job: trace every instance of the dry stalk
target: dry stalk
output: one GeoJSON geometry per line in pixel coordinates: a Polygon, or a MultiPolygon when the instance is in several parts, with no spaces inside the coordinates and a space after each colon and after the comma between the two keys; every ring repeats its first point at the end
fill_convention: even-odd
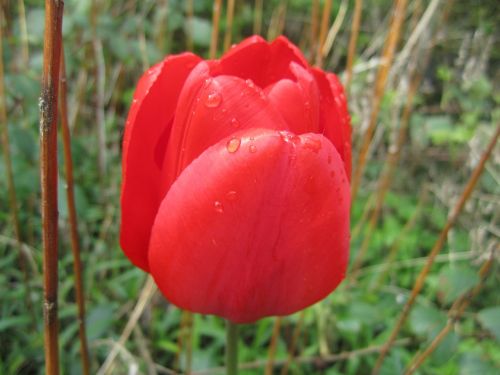
{"type": "Polygon", "coordinates": [[[402,148],[406,140],[407,131],[410,117],[413,107],[413,101],[416,93],[420,85],[423,74],[423,70],[420,74],[415,74],[410,84],[406,102],[403,112],[398,132],[396,143],[389,151],[382,175],[378,183],[378,188],[375,200],[375,205],[370,216],[366,233],[360,248],[353,263],[352,273],[356,274],[360,267],[369,245],[374,231],[378,222],[382,209],[386,194],[390,187],[400,156],[402,148]]]}
{"type": "Polygon", "coordinates": [[[319,0],[312,0],[311,14],[310,25],[310,51],[309,62],[313,63],[316,53],[317,49],[318,35],[318,29],[319,7],[319,0]]]}
{"type": "Polygon", "coordinates": [[[275,320],[272,333],[270,344],[268,350],[268,358],[267,363],[265,367],[265,375],[273,375],[273,370],[277,344],[279,338],[282,319],[281,317],[277,317],[275,320]]]}
{"type": "Polygon", "coordinates": [[[92,34],[92,42],[95,64],[96,103],[95,101],[96,118],[98,145],[98,169],[101,187],[103,187],[106,174],[107,157],[106,146],[105,111],[104,113],[105,87],[105,64],[101,39],[99,37],[97,30],[97,21],[99,8],[97,0],[92,0],[90,19],[92,34]]]}
{"type": "MultiPolygon", "coordinates": [[[[390,188],[399,159],[400,159],[401,151],[406,141],[411,114],[413,110],[414,98],[417,93],[423,78],[425,70],[429,62],[435,43],[437,32],[445,23],[441,22],[434,34],[422,58],[419,66],[418,61],[413,66],[410,73],[411,79],[399,127],[394,145],[390,147],[378,185],[375,203],[375,207],[370,216],[369,225],[362,244],[353,264],[353,274],[355,275],[362,265],[362,262],[367,250],[381,213],[386,194],[390,188]]],[[[435,12],[431,9],[433,14],[435,12]]]]}
{"type": "Polygon", "coordinates": [[[186,43],[187,49],[188,51],[192,51],[194,50],[193,37],[193,29],[194,11],[194,7],[193,0],[187,0],[186,3],[187,19],[187,23],[188,31],[186,37],[186,43]]]}
{"type": "Polygon", "coordinates": [[[226,26],[224,40],[224,50],[227,51],[230,47],[232,39],[232,28],[233,24],[234,12],[235,0],[228,0],[227,4],[226,19],[226,26]]]}
{"type": "Polygon", "coordinates": [[[338,13],[333,23],[328,32],[326,40],[323,46],[321,51],[323,58],[327,56],[331,50],[337,35],[342,25],[346,15],[348,6],[348,0],[342,0],[338,13]]]}
{"type": "Polygon", "coordinates": [[[78,311],[78,320],[80,344],[80,350],[82,365],[82,373],[85,375],[90,375],[90,364],[88,346],[85,325],[85,296],[82,275],[82,264],[80,254],[81,253],[76,211],[74,192],[73,164],[71,150],[71,136],[68,121],[67,90],[66,72],[64,52],[64,46],[61,49],[60,84],[59,92],[60,98],[60,109],[62,138],[63,142],[67,201],[72,254],[73,258],[73,269],[75,280],[76,299],[78,311]]]}
{"type": "Polygon", "coordinates": [[[19,25],[21,36],[22,58],[24,64],[26,69],[28,68],[29,60],[29,55],[28,32],[26,18],[26,13],[25,9],[24,0],[18,0],[19,20],[19,25]]]}
{"type": "Polygon", "coordinates": [[[332,4],[332,0],[325,0],[323,7],[320,30],[319,39],[318,43],[316,47],[316,52],[315,65],[321,68],[323,63],[322,46],[324,45],[326,38],[328,27],[331,9],[332,4]]]}
{"type": "Polygon", "coordinates": [[[352,77],[354,59],[356,51],[357,40],[358,40],[362,11],[362,0],[355,0],[355,5],[353,17],[352,26],[349,42],[346,68],[345,89],[346,95],[349,96],[350,88],[352,77]]]}
{"type": "Polygon", "coordinates": [[[155,20],[155,28],[154,26],[155,34],[155,41],[156,47],[160,52],[164,52],[166,47],[165,38],[168,28],[168,0],[159,0],[158,2],[156,15],[155,20]]]}
{"type": "Polygon", "coordinates": [[[212,24],[211,43],[210,41],[209,59],[215,59],[217,52],[218,39],[219,25],[221,10],[221,6],[222,0],[214,0],[213,5],[212,24]]]}
{"type": "Polygon", "coordinates": [[[376,80],[374,91],[374,97],[368,127],[363,136],[358,159],[354,172],[352,182],[352,201],[354,202],[356,197],[367,160],[369,150],[375,130],[378,116],[386,86],[388,74],[392,65],[396,47],[400,38],[401,30],[404,21],[406,10],[407,0],[395,0],[394,9],[388,33],[382,54],[382,62],[378,70],[376,80]]]}
{"type": "Polygon", "coordinates": [[[410,375],[414,373],[437,347],[448,334],[455,324],[460,318],[472,299],[478,294],[482,287],[486,278],[490,271],[494,261],[494,255],[495,251],[494,250],[488,260],[484,262],[479,271],[479,283],[471,290],[461,295],[453,304],[448,313],[448,319],[447,323],[430,344],[423,353],[416,355],[410,363],[404,375],[410,375]]]}
{"type": "Polygon", "coordinates": [[[395,340],[413,305],[424,284],[425,280],[436,257],[442,248],[446,240],[449,231],[455,224],[465,204],[473,191],[495,146],[500,132],[500,124],[497,124],[497,127],[491,139],[478,164],[475,168],[465,187],[463,192],[449,216],[445,225],[427,258],[427,262],[419,274],[412,290],[411,294],[404,307],[387,341],[384,345],[379,357],[374,367],[372,374],[375,375],[379,373],[382,363],[395,340]]]}
{"type": "Polygon", "coordinates": [[[2,29],[3,13],[1,7],[0,10],[0,44],[0,111],[1,135],[0,133],[4,161],[6,173],[6,179],[9,201],[9,205],[15,239],[15,243],[14,247],[18,249],[18,259],[19,267],[22,273],[25,290],[25,301],[27,310],[29,311],[32,319],[33,326],[36,327],[37,317],[32,303],[31,296],[30,278],[27,268],[28,259],[22,249],[23,243],[18,212],[18,203],[13,174],[8,128],[5,91],[4,82],[3,49],[3,27],[2,29]]]}
{"type": "Polygon", "coordinates": [[[144,310],[157,289],[156,288],[154,281],[151,276],[148,276],[145,284],[140,294],[137,302],[123,331],[117,343],[108,355],[105,361],[99,369],[96,375],[101,375],[110,374],[114,360],[119,353],[121,347],[123,347],[132,332],[144,310]]]}
{"type": "Polygon", "coordinates": [[[295,326],[290,345],[288,349],[288,354],[286,359],[281,370],[281,375],[287,375],[289,367],[293,360],[295,356],[295,352],[297,345],[298,339],[300,335],[304,319],[305,314],[305,310],[302,310],[299,314],[298,320],[295,326]]]}
{"type": "Polygon", "coordinates": [[[282,34],[285,24],[286,18],[287,4],[287,0],[281,0],[278,6],[274,10],[268,27],[267,40],[271,40],[275,39],[278,35],[282,34]]]}
{"type": "Polygon", "coordinates": [[[262,32],[262,27],[263,7],[263,0],[255,0],[254,12],[253,33],[259,36],[262,32]]]}
{"type": "Polygon", "coordinates": [[[43,309],[44,313],[44,332],[45,374],[50,375],[59,375],[58,330],[58,202],[57,194],[58,172],[57,147],[57,112],[62,35],[61,31],[62,25],[64,2],[59,0],[45,0],[45,24],[43,56],[42,89],[39,103],[40,111],[40,158],[41,192],[42,231],[43,253],[44,295],[43,309]]]}

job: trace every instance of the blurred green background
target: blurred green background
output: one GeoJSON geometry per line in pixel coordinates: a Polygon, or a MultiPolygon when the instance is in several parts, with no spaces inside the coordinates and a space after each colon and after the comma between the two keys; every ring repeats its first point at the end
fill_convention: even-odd
{"type": "MultiPolygon", "coordinates": [[[[352,213],[352,260],[365,239],[370,202],[377,192],[382,169],[396,139],[415,66],[422,79],[413,103],[407,138],[360,271],[323,302],[282,320],[275,360],[285,360],[295,328],[302,324],[295,354],[305,361],[290,364],[290,374],[368,374],[378,355],[356,350],[384,344],[442,227],[500,120],[500,51],[498,47],[500,14],[497,1],[440,1],[414,43],[410,43],[431,1],[409,0],[401,36],[385,90],[366,169],[352,213]],[[347,359],[333,360],[328,355],[354,351],[347,359]],[[431,48],[430,60],[425,64],[425,53],[431,48]],[[386,257],[393,248],[397,251],[391,260],[386,257]]],[[[212,1],[193,0],[193,17],[189,16],[187,1],[175,0],[152,1],[66,0],[63,31],[67,71],[69,122],[72,134],[76,202],[81,243],[87,310],[87,327],[93,374],[99,369],[122,332],[147,277],[124,257],[118,244],[121,141],[125,120],[136,82],[144,70],[164,56],[191,48],[201,56],[207,57],[212,27],[212,1]],[[98,148],[98,128],[105,129],[105,150],[98,148]],[[99,169],[98,157],[105,158],[99,169]]],[[[0,374],[43,374],[42,275],[38,125],[44,18],[44,8],[40,1],[4,0],[2,25],[5,97],[12,160],[21,227],[22,250],[27,258],[33,311],[26,307],[25,290],[9,209],[4,158],[0,162],[0,374]]],[[[422,374],[500,374],[500,302],[498,265],[500,226],[500,151],[497,145],[479,183],[445,244],[405,325],[382,368],[382,374],[401,374],[416,352],[425,349],[447,321],[447,313],[455,299],[479,282],[478,269],[491,255],[497,258],[482,288],[447,337],[418,371],[422,374]]],[[[157,294],[145,309],[134,331],[115,359],[112,374],[165,373],[167,368],[186,371],[186,350],[178,351],[181,312],[157,294]]],[[[356,157],[374,100],[373,87],[390,19],[392,1],[364,1],[349,101],[356,157]]],[[[74,286],[62,150],[60,146],[60,283],[59,300],[61,369],[64,374],[81,374],[74,286]]],[[[263,1],[261,35],[270,39],[283,33],[311,57],[311,1],[299,0],[263,1]]],[[[195,315],[192,327],[192,371],[222,366],[225,343],[224,322],[217,317],[195,315]]],[[[263,374],[275,319],[268,318],[240,329],[240,363],[256,362],[257,369],[241,371],[245,374],[263,374]]],[[[343,80],[355,1],[333,1],[329,26],[337,19],[342,21],[330,52],[324,59],[324,69],[336,72],[343,80]]],[[[236,1],[231,41],[237,42],[254,32],[255,1],[236,1]]],[[[223,53],[226,1],[222,4],[218,56],[223,53]]]]}

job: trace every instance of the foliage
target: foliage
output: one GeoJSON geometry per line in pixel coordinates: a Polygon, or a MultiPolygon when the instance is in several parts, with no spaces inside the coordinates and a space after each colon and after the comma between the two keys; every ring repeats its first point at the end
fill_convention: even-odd
{"type": "MultiPolygon", "coordinates": [[[[297,343],[298,354],[315,360],[290,366],[291,374],[367,374],[373,366],[377,355],[352,355],[347,360],[328,362],[321,357],[382,344],[387,338],[421,268],[424,260],[500,118],[498,68],[500,56],[492,45],[498,22],[495,1],[457,2],[442,30],[423,80],[410,121],[409,136],[362,268],[356,280],[349,279],[323,302],[305,310],[302,332],[297,343]],[[388,265],[387,254],[394,244],[398,250],[393,261],[388,265]],[[428,192],[421,209],[417,209],[423,188],[428,192]],[[415,214],[415,224],[405,228],[415,214]]],[[[94,371],[101,365],[123,329],[145,281],[145,275],[129,263],[118,247],[118,221],[121,135],[136,80],[145,69],[166,54],[185,50],[190,37],[196,53],[207,56],[210,41],[212,1],[194,1],[194,18],[188,19],[184,0],[161,1],[126,2],[79,0],[66,0],[64,27],[77,206],[87,300],[87,324],[94,371]],[[96,107],[104,105],[108,155],[106,175],[98,176],[97,159],[96,107]],[[99,57],[105,64],[105,103],[98,103],[95,93],[99,57]],[[103,44],[102,56],[95,56],[94,44],[97,39],[103,44]]],[[[16,1],[2,3],[6,17],[3,26],[6,99],[9,136],[24,250],[28,254],[31,294],[37,320],[35,325],[25,304],[25,292],[9,212],[4,159],[0,160],[0,277],[0,374],[42,374],[43,364],[41,238],[38,173],[38,101],[42,63],[44,11],[40,2],[25,0],[29,55],[27,62],[23,56],[22,17],[16,1]]],[[[447,321],[447,312],[455,299],[478,282],[478,268],[498,242],[499,225],[498,148],[483,177],[425,283],[400,337],[409,339],[395,346],[383,366],[383,374],[400,374],[418,351],[426,348],[447,321]]],[[[498,263],[494,264],[491,275],[453,330],[420,369],[420,374],[495,374],[500,370],[500,304],[498,263]]],[[[131,339],[116,361],[115,373],[125,373],[130,366],[138,365],[141,373],[147,373],[147,350],[156,364],[171,368],[185,366],[185,352],[178,353],[181,313],[161,297],[155,297],[144,313],[131,339]]],[[[361,192],[353,207],[352,226],[362,228],[352,242],[353,259],[367,231],[362,215],[374,190],[398,126],[411,65],[407,62],[392,77],[384,99],[372,153],[361,192]]],[[[373,98],[374,69],[370,63],[380,55],[387,21],[379,22],[390,10],[391,2],[381,1],[365,6],[350,99],[356,142],[362,134],[373,98]]],[[[60,284],[59,303],[61,362],[65,374],[80,374],[78,328],[65,194],[65,177],[60,169],[60,284]]],[[[192,338],[192,369],[205,369],[224,365],[224,322],[212,316],[194,316],[192,338]]],[[[284,33],[308,52],[310,1],[265,1],[263,20],[267,31],[280,3],[288,3],[284,33]]],[[[240,363],[267,359],[274,318],[241,327],[240,363]]],[[[349,1],[348,12],[332,52],[325,61],[328,69],[344,71],[354,1],[349,1]]],[[[235,42],[252,33],[254,1],[237,1],[232,34],[235,42]]],[[[284,318],[275,358],[285,360],[294,329],[301,318],[299,314],[284,318]]],[[[241,373],[260,375],[262,367],[241,373]]],[[[425,33],[421,43],[428,43],[432,33],[425,33]]],[[[337,14],[339,6],[336,1],[331,14],[337,14]]],[[[225,30],[225,19],[221,19],[221,36],[225,30]]],[[[432,28],[438,23],[438,15],[433,17],[432,28]]],[[[407,29],[402,45],[410,37],[407,29]]]]}

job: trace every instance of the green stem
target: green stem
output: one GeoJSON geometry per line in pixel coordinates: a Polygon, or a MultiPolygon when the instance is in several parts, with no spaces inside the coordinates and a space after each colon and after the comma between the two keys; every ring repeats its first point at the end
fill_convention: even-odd
{"type": "Polygon", "coordinates": [[[238,375],[238,324],[233,323],[228,320],[226,327],[226,363],[227,375],[238,375]]]}

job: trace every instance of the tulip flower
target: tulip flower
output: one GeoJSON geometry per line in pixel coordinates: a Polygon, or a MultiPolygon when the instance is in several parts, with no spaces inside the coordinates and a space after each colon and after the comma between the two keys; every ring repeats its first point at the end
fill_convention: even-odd
{"type": "Polygon", "coordinates": [[[219,315],[236,323],[251,322],[267,316],[292,314],[324,298],[334,290],[344,277],[348,260],[351,158],[350,121],[342,86],[335,75],[310,66],[296,46],[282,36],[270,43],[255,35],[233,47],[220,60],[204,60],[190,52],[169,56],[146,72],[139,81],[126,124],[123,146],[123,180],[121,200],[121,248],[134,264],[152,275],[159,288],[169,301],[182,308],[194,312],[219,315]]]}

